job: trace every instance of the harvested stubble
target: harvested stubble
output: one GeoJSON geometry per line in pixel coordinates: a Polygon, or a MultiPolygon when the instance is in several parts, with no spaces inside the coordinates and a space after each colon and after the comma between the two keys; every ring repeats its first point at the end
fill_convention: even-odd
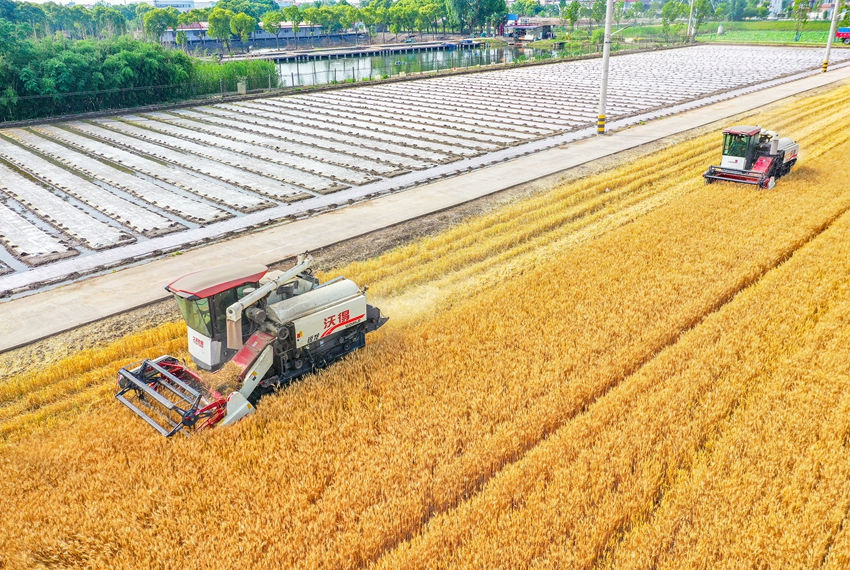
{"type": "MultiPolygon", "coordinates": [[[[702,186],[699,171],[717,158],[716,135],[674,147],[653,156],[673,170],[665,179],[630,167],[568,186],[556,195],[568,206],[620,191],[632,181],[631,202],[614,201],[554,220],[538,200],[519,229],[509,224],[517,211],[504,216],[500,234],[468,223],[469,247],[447,247],[437,255],[412,250],[374,262],[374,267],[396,266],[370,283],[386,295],[408,291],[386,301],[396,308],[416,307],[426,279],[460,268],[436,282],[445,289],[411,328],[404,325],[404,314],[390,310],[396,324],[381,331],[366,350],[266,401],[257,415],[233,427],[186,440],[168,441],[155,437],[125,411],[106,401],[56,435],[37,434],[0,452],[4,476],[0,505],[7,522],[0,534],[0,560],[17,565],[56,563],[163,565],[179,552],[181,564],[193,564],[216,552],[232,564],[348,567],[390,556],[408,556],[408,547],[391,550],[422,531],[427,520],[436,521],[410,546],[425,544],[438,525],[462,512],[482,488],[487,490],[557,436],[620,390],[639,390],[640,371],[702,321],[806,243],[850,204],[850,195],[838,190],[849,172],[837,155],[815,156],[848,140],[848,119],[813,120],[811,131],[800,137],[809,158],[771,193],[728,185],[702,186]],[[410,280],[402,264],[420,254],[427,271],[410,280]],[[521,239],[503,239],[513,232],[524,232],[521,239]],[[488,286],[470,292],[470,282],[488,286]],[[525,231],[539,222],[544,231],[525,231]],[[694,153],[684,168],[681,156],[694,153]]],[[[755,118],[771,126],[850,98],[846,87],[755,118]]],[[[602,554],[632,513],[648,513],[660,489],[649,486],[649,503],[630,504],[638,495],[624,495],[624,509],[609,535],[590,544],[585,561],[602,554]]],[[[635,468],[645,464],[664,473],[652,460],[649,447],[637,447],[635,468]]],[[[587,516],[617,515],[604,504],[587,516]]],[[[670,363],[676,369],[687,369],[688,360],[670,363]]],[[[356,270],[342,272],[368,284],[356,270]]],[[[686,376],[673,398],[692,381],[686,376]]],[[[583,450],[582,437],[569,443],[583,450]]]]}

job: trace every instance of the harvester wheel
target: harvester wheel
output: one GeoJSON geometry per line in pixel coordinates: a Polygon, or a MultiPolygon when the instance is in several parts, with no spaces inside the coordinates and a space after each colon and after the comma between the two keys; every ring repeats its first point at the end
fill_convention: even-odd
{"type": "Polygon", "coordinates": [[[775,186],[775,177],[771,176],[772,177],[767,178],[763,184],[764,189],[773,189],[775,186]]]}

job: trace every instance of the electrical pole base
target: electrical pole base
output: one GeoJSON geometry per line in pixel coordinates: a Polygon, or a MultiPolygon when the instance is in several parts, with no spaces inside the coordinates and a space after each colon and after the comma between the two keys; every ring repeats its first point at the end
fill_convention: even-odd
{"type": "Polygon", "coordinates": [[[606,132],[606,115],[598,115],[597,126],[597,135],[604,135],[606,132]]]}
{"type": "Polygon", "coordinates": [[[824,61],[822,65],[822,71],[825,72],[827,71],[828,65],[828,61],[824,61]]]}

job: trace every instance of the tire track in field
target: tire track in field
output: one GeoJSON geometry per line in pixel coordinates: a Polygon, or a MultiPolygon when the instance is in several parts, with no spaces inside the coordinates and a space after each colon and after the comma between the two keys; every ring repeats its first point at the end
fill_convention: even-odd
{"type": "MultiPolygon", "coordinates": [[[[748,409],[752,401],[764,386],[754,374],[748,377],[743,388],[731,404],[715,422],[709,426],[697,445],[692,450],[688,459],[680,459],[673,469],[667,468],[657,486],[657,492],[648,508],[631,515],[611,531],[609,540],[598,548],[595,558],[588,566],[594,568],[610,567],[606,562],[611,554],[616,551],[627,535],[639,527],[631,521],[642,521],[638,524],[644,524],[653,519],[663,503],[669,489],[679,480],[688,480],[699,462],[698,458],[721,441],[734,424],[739,411],[748,409]]],[[[849,205],[815,232],[796,249],[764,273],[761,277],[738,292],[734,297],[750,288],[757,286],[768,274],[777,269],[789,260],[800,250],[829,230],[835,223],[850,212],[849,205]]],[[[761,368],[758,372],[760,376],[775,375],[784,364],[794,359],[806,347],[795,346],[793,352],[772,363],[772,367],[761,368]]],[[[699,403],[712,396],[714,392],[710,391],[703,394],[699,403]]],[[[818,322],[829,314],[828,310],[818,314],[818,322]]],[[[850,514],[850,501],[846,507],[850,514]]],[[[541,554],[533,560],[541,558],[546,554],[541,554]]],[[[812,328],[817,331],[815,323],[812,328]]],[[[703,407],[697,403],[696,408],[703,407]]]]}

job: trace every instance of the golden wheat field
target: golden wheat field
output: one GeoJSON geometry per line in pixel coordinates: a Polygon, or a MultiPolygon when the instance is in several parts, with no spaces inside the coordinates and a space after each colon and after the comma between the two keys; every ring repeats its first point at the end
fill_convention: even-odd
{"type": "Polygon", "coordinates": [[[850,84],[778,104],[737,122],[760,124],[798,139],[803,158],[771,192],[729,184],[704,185],[700,174],[720,157],[719,134],[704,135],[468,221],[446,232],[331,272],[369,286],[370,299],[392,318],[363,351],[260,402],[258,413],[232,427],[166,441],[111,398],[117,367],[161,353],[184,354],[185,326],[172,322],[0,382],[0,567],[238,567],[526,568],[847,567],[850,557],[850,324],[850,116],[831,112],[850,103],[850,84]]]}

